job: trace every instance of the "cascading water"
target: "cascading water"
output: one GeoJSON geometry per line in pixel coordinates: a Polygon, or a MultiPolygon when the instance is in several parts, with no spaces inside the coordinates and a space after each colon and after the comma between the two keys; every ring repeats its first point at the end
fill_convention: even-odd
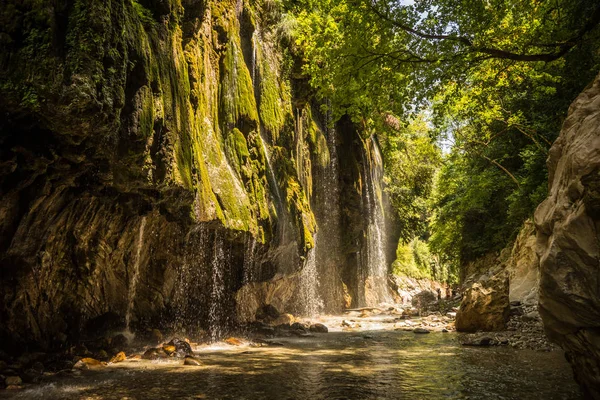
{"type": "Polygon", "coordinates": [[[370,164],[363,155],[363,170],[365,210],[367,214],[367,228],[365,252],[362,259],[366,264],[360,273],[359,282],[365,285],[365,296],[358,299],[361,305],[374,305],[373,303],[389,302],[387,283],[388,265],[385,251],[387,238],[383,201],[382,187],[383,183],[383,161],[376,141],[371,137],[367,143],[367,147],[370,157],[370,164]]]}
{"type": "Polygon", "coordinates": [[[253,281],[254,277],[254,273],[256,265],[256,252],[257,242],[253,235],[249,235],[245,242],[244,256],[243,265],[243,273],[242,284],[245,285],[253,281]]]}
{"type": "Polygon", "coordinates": [[[224,307],[225,299],[227,294],[226,289],[225,275],[227,264],[226,242],[223,237],[223,235],[220,231],[216,231],[214,239],[211,266],[211,288],[209,305],[208,322],[209,333],[212,341],[217,341],[224,335],[227,324],[228,318],[228,311],[224,307]]]}
{"type": "Polygon", "coordinates": [[[140,224],[136,246],[136,255],[133,267],[132,275],[129,284],[128,299],[128,303],[125,317],[126,327],[126,331],[129,332],[132,313],[136,294],[140,271],[141,255],[143,244],[143,240],[146,223],[146,218],[144,215],[141,219],[140,224]]]}
{"type": "Polygon", "coordinates": [[[323,303],[319,295],[319,280],[316,261],[317,236],[316,234],[314,240],[315,246],[309,250],[302,270],[299,277],[300,299],[303,309],[303,314],[308,317],[315,317],[323,310],[323,303]]]}
{"type": "Polygon", "coordinates": [[[340,268],[341,253],[340,208],[339,165],[337,150],[337,133],[332,121],[332,114],[331,105],[328,100],[325,118],[325,130],[327,145],[329,152],[329,164],[321,167],[315,179],[315,208],[320,237],[326,237],[327,241],[322,241],[315,248],[318,276],[320,285],[319,292],[324,301],[326,312],[339,312],[343,295],[341,287],[340,268]]]}

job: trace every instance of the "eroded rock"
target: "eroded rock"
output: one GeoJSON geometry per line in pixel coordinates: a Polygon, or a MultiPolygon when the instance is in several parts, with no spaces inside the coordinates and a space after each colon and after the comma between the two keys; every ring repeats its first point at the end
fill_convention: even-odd
{"type": "Polygon", "coordinates": [[[600,286],[599,281],[600,237],[599,233],[600,213],[600,75],[571,105],[568,116],[564,123],[559,137],[552,146],[548,160],[550,188],[548,198],[536,209],[535,222],[537,229],[538,253],[540,257],[540,282],[539,309],[546,331],[551,339],[563,347],[574,369],[577,380],[582,384],[588,397],[600,399],[600,286]]]}
{"type": "Polygon", "coordinates": [[[455,326],[458,331],[468,332],[483,331],[497,331],[505,329],[508,319],[510,310],[509,301],[509,289],[508,278],[503,268],[496,270],[480,276],[476,281],[471,283],[466,290],[464,290],[462,302],[456,316],[455,326]]]}

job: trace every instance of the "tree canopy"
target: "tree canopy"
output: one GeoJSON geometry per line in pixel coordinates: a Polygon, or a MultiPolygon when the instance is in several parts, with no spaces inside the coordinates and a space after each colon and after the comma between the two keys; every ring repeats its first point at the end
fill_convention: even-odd
{"type": "Polygon", "coordinates": [[[600,3],[596,0],[485,0],[290,0],[285,6],[295,17],[295,42],[304,66],[304,72],[319,95],[330,99],[337,117],[347,114],[368,133],[377,132],[384,152],[387,188],[402,224],[402,240],[408,244],[415,236],[428,240],[433,252],[455,267],[508,244],[545,195],[547,177],[545,161],[549,147],[557,135],[570,103],[600,70],[600,3]],[[442,161],[436,142],[446,150],[442,161]]]}

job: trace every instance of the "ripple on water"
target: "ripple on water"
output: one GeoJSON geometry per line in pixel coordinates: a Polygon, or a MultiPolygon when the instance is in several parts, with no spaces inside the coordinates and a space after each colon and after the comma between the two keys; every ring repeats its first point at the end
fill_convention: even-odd
{"type": "Polygon", "coordinates": [[[562,354],[519,350],[501,347],[488,348],[462,347],[457,343],[455,334],[432,333],[427,335],[388,331],[363,333],[349,332],[336,332],[307,339],[283,339],[285,347],[270,348],[226,347],[214,346],[201,349],[199,356],[205,365],[198,367],[185,367],[177,363],[124,362],[97,372],[86,372],[84,377],[59,380],[18,393],[2,393],[0,397],[55,399],[159,399],[188,398],[227,399],[381,399],[533,399],[564,400],[582,398],[562,354]]]}

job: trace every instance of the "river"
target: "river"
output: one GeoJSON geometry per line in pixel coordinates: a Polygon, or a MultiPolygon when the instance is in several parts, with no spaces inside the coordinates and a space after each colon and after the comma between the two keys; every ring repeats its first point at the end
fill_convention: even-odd
{"type": "Polygon", "coordinates": [[[276,338],[273,346],[253,347],[249,344],[234,346],[223,344],[201,345],[194,349],[203,366],[183,366],[181,360],[151,361],[132,359],[95,370],[82,371],[81,376],[51,377],[43,383],[18,392],[3,391],[0,398],[37,399],[342,399],[580,399],[581,395],[562,352],[542,352],[530,350],[518,350],[508,347],[467,347],[459,345],[457,333],[436,332],[421,334],[392,330],[372,330],[335,331],[310,337],[276,338]]]}

